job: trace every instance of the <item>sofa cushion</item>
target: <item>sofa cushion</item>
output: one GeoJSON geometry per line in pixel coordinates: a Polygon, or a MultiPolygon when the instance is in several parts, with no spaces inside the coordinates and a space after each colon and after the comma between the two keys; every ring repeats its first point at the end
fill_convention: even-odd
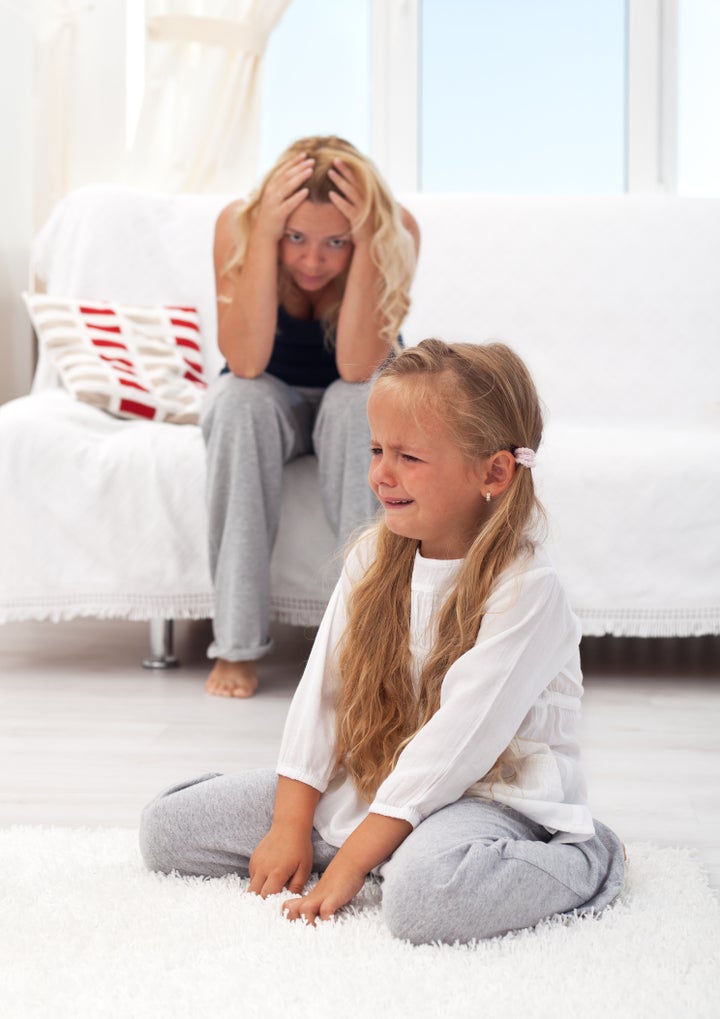
{"type": "Polygon", "coordinates": [[[165,306],[148,307],[125,305],[110,302],[25,294],[24,298],[43,352],[57,369],[64,387],[77,399],[124,418],[139,418],[181,424],[198,423],[202,395],[206,385],[203,373],[199,316],[195,307],[165,306]]]}

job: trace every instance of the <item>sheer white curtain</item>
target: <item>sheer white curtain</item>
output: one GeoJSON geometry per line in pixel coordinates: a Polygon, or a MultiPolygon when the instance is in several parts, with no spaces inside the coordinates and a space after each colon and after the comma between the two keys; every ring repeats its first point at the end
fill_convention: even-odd
{"type": "Polygon", "coordinates": [[[35,40],[35,103],[33,113],[35,167],[34,178],[35,190],[33,202],[35,225],[39,225],[45,218],[53,204],[67,190],[71,174],[72,105],[70,94],[71,77],[77,38],[77,22],[87,8],[86,4],[59,3],[52,5],[35,0],[32,9],[35,40]]]}
{"type": "Polygon", "coordinates": [[[259,140],[260,91],[262,59],[268,37],[292,0],[178,0],[147,0],[147,57],[144,100],[129,162],[129,183],[162,191],[178,191],[236,193],[245,191],[256,181],[259,140]]]}
{"type": "Polygon", "coordinates": [[[125,0],[103,0],[102,4],[88,0],[32,0],[27,13],[33,31],[33,179],[34,183],[33,210],[34,226],[41,226],[55,202],[74,187],[96,181],[121,179],[125,150],[125,0]]]}

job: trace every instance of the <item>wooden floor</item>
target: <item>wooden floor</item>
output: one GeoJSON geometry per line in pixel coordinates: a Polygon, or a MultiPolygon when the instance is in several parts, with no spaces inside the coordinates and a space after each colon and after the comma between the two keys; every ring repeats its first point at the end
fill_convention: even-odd
{"type": "MultiPolygon", "coordinates": [[[[251,701],[230,701],[205,695],[202,684],[209,668],[204,652],[209,639],[208,623],[183,623],[176,628],[176,650],[184,665],[177,670],[154,674],[138,666],[147,649],[147,624],[85,620],[60,624],[16,623],[0,628],[0,824],[136,827],[141,806],[164,786],[197,773],[273,765],[287,707],[313,636],[299,629],[277,628],[275,654],[261,663],[261,689],[251,701]]],[[[590,639],[584,643],[585,694],[582,721],[585,766],[594,814],[614,828],[623,840],[693,847],[716,888],[720,888],[720,638],[694,638],[681,641],[590,639]]]]}

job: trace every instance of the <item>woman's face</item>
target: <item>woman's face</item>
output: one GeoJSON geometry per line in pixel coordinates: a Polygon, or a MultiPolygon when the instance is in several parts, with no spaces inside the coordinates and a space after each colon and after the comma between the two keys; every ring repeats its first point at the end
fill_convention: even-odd
{"type": "Polygon", "coordinates": [[[353,251],[349,221],[330,203],[315,204],[306,200],[288,217],[284,235],[280,242],[280,261],[297,287],[305,292],[319,292],[348,267],[353,251]]]}

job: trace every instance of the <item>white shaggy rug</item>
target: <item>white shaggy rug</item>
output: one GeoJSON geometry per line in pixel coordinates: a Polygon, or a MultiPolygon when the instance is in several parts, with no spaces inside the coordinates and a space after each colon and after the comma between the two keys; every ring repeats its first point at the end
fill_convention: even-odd
{"type": "Polygon", "coordinates": [[[468,947],[414,946],[394,940],[381,923],[375,885],[367,884],[357,908],[315,929],[281,919],[281,895],[265,901],[243,893],[246,882],[236,878],[208,880],[158,876],[143,869],[134,831],[17,827],[0,830],[0,1014],[6,1019],[107,1017],[168,1019],[310,1019],[370,1017],[376,1019],[447,1019],[457,1017],[502,1017],[506,1019],[574,1019],[591,1016],[661,1019],[716,1019],[720,1014],[720,909],[701,868],[687,850],[630,844],[626,888],[620,902],[597,918],[540,924],[538,928],[468,947]]]}

